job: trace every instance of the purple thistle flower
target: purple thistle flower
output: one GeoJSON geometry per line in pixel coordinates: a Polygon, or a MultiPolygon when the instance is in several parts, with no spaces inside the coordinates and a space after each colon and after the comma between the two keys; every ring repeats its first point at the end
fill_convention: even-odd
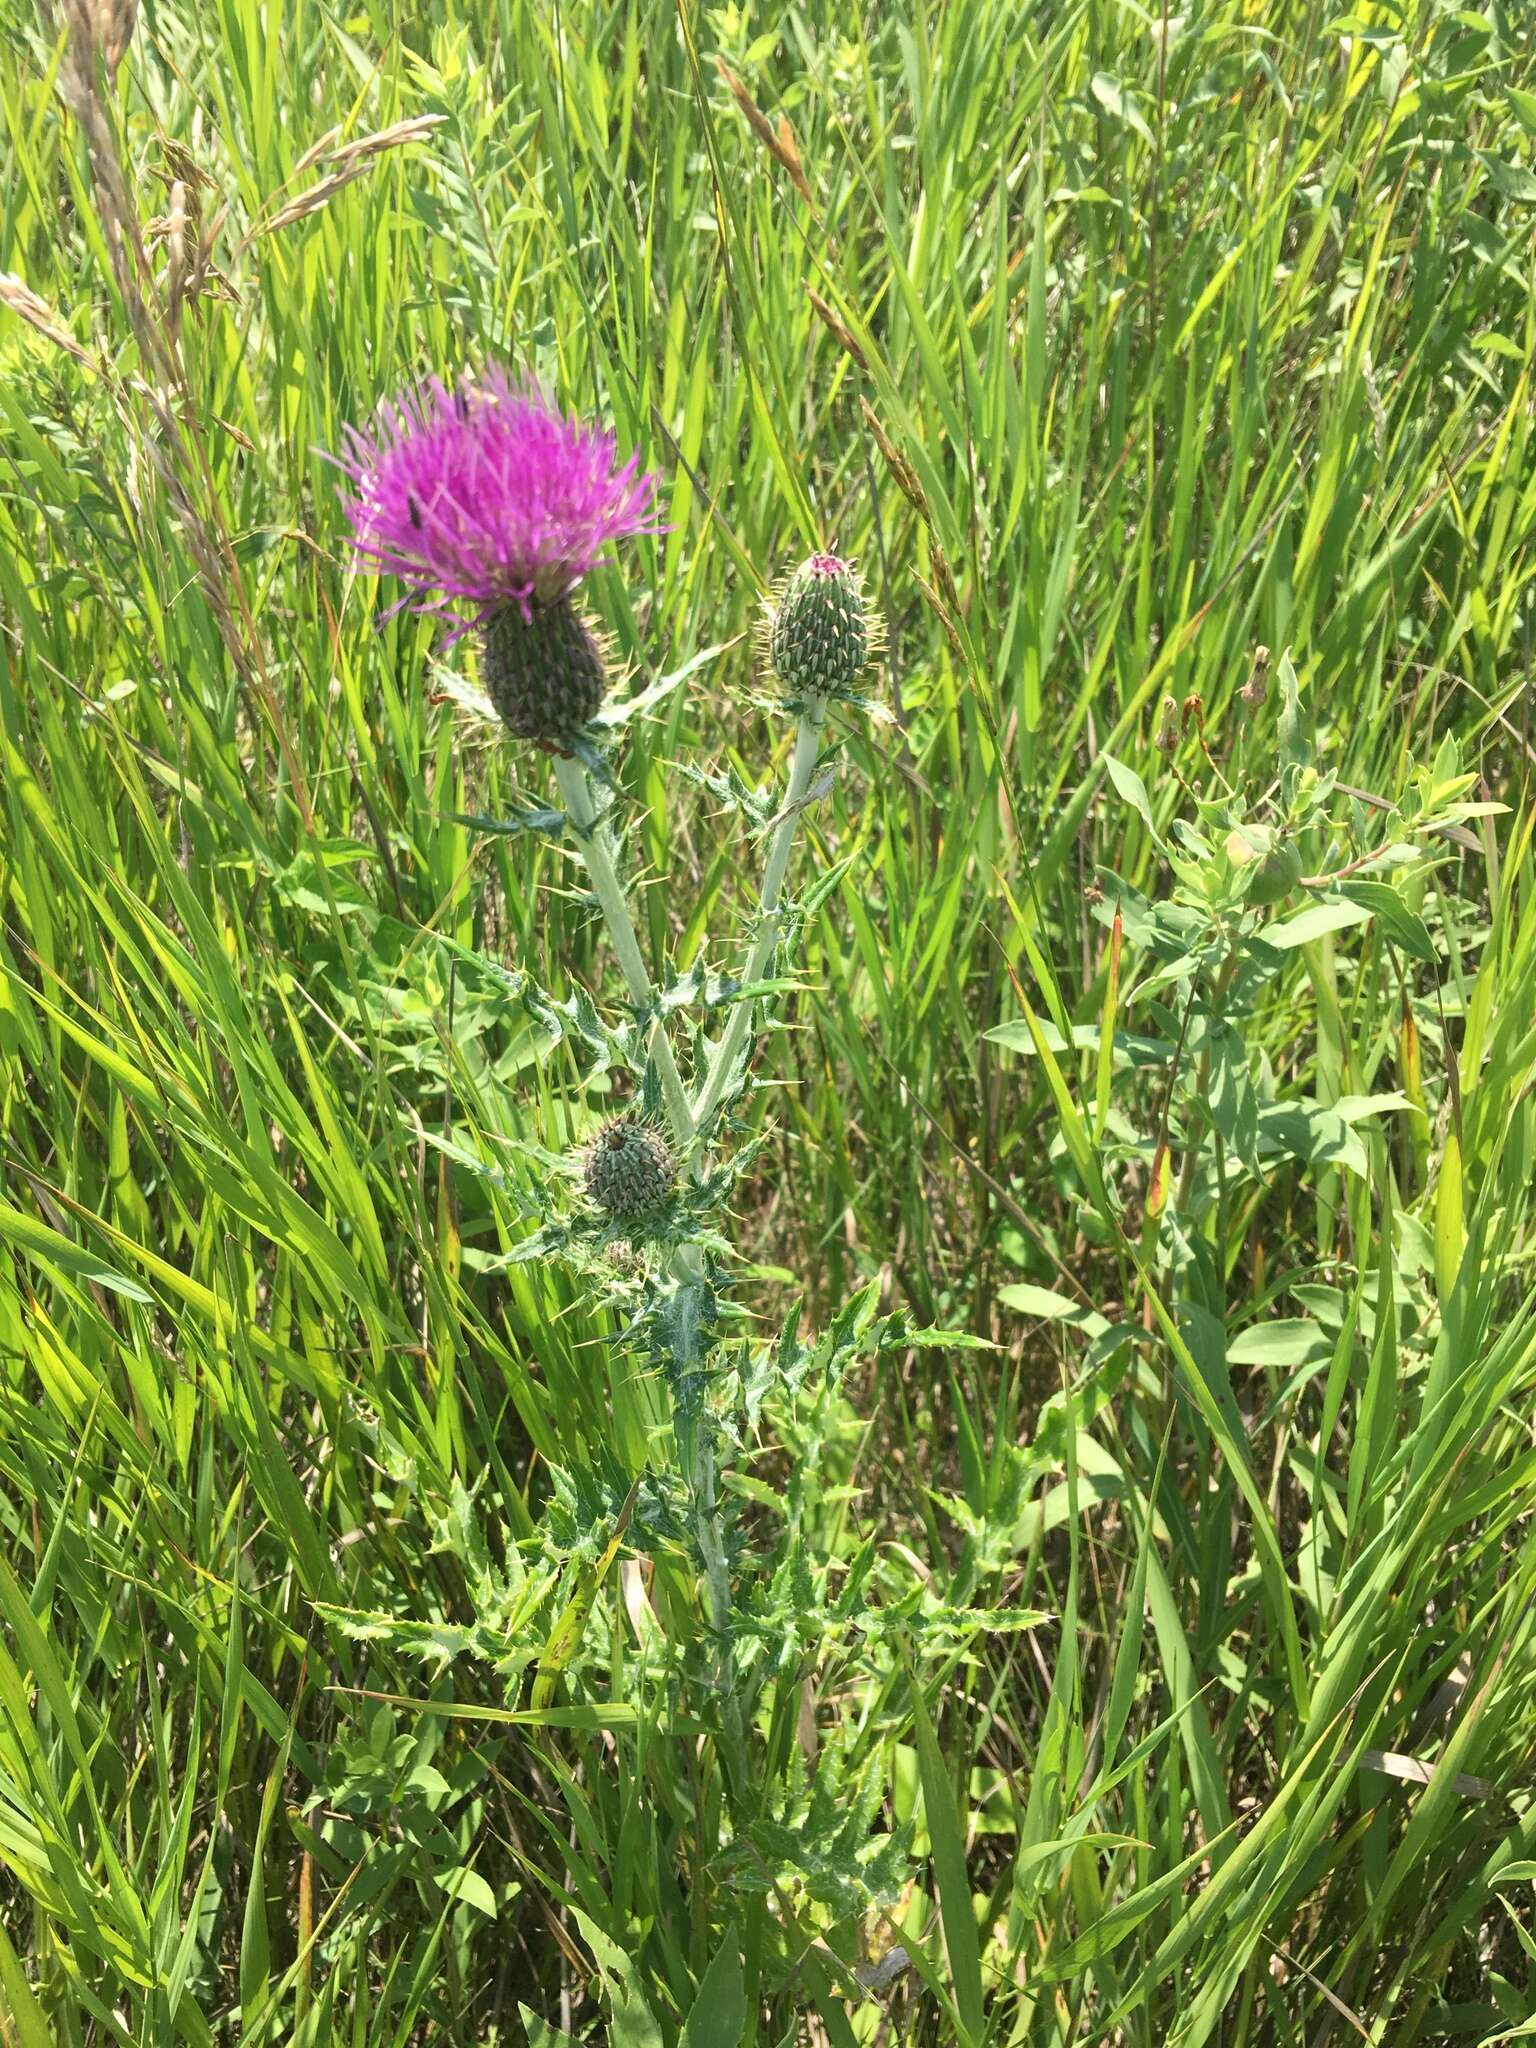
{"type": "Polygon", "coordinates": [[[535,387],[493,367],[451,389],[435,376],[385,403],[371,431],[347,428],[344,451],[336,460],[356,488],[344,501],[358,559],[372,569],[397,576],[410,588],[393,608],[445,613],[452,623],[448,643],[511,606],[525,619],[566,597],[591,570],[608,540],[658,529],[653,507],[654,477],[640,470],[638,455],[620,465],[613,434],[556,412],[535,387]]]}

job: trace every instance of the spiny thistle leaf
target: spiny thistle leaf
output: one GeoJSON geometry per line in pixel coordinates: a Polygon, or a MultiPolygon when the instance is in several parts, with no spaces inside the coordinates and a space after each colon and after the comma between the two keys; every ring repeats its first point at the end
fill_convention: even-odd
{"type": "Polygon", "coordinates": [[[654,1291],[643,1320],[644,1334],[650,1350],[663,1369],[680,1415],[692,1419],[700,1414],[710,1373],[710,1355],[714,1346],[720,1308],[717,1291],[709,1278],[673,1280],[654,1291]]]}
{"type": "Polygon", "coordinates": [[[450,812],[445,814],[448,821],[482,832],[504,836],[535,833],[558,838],[565,829],[567,821],[564,813],[552,807],[518,803],[514,801],[502,816],[450,812]]]}

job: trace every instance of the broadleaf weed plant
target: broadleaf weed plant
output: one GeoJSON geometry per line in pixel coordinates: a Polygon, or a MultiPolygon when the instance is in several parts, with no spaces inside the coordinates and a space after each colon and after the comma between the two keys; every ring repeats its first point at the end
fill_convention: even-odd
{"type": "MultiPolygon", "coordinates": [[[[1290,1369],[1296,1386],[1330,1363],[1324,1409],[1337,1421],[1345,1365],[1358,1329],[1398,1330],[1404,1355],[1423,1371],[1451,1323],[1465,1240],[1453,1052],[1430,1232],[1397,1206],[1426,1196],[1429,1132],[1410,996],[1412,970],[1438,958],[1424,910],[1436,874],[1504,805],[1487,799],[1449,736],[1429,763],[1409,761],[1390,796],[1347,786],[1322,755],[1289,652],[1274,666],[1260,647],[1217,756],[1199,698],[1164,699],[1156,742],[1177,800],[1163,824],[1143,776],[1107,752],[1101,758],[1107,782],[1151,843],[1168,886],[1155,896],[1104,866],[1089,886],[1090,912],[1109,933],[1098,1022],[1072,1025],[1046,959],[1028,948],[1046,1016],[1017,988],[1022,1019],[992,1027],[990,1039],[1040,1062],[1060,1121],[1055,1147],[1074,1197],[1081,1250],[1116,1269],[1121,1313],[1095,1319],[1088,1356],[1094,1410],[1128,1384],[1148,1400],[1151,1446],[1182,1412],[1198,1415],[1241,1498],[1293,1708],[1304,1723],[1310,1702],[1299,1616],[1279,1517],[1252,1462],[1232,1368],[1290,1369]],[[1334,935],[1368,927],[1399,984],[1398,1087],[1379,1086],[1386,1045],[1354,1043],[1329,946],[1334,935]],[[1314,1268],[1272,1274],[1266,1251],[1266,1201],[1275,1190],[1304,1177],[1315,1202],[1314,1268]],[[1267,1013],[1298,954],[1317,1002],[1318,1022],[1280,1068],[1267,1013]],[[1233,1334],[1229,1280],[1246,1254],[1252,1261],[1253,1322],[1233,1334]],[[1280,698],[1272,752],[1252,745],[1244,720],[1275,687],[1280,698]],[[1292,1291],[1318,1319],[1266,1318],[1262,1311],[1292,1291]],[[1353,1299],[1320,1276],[1357,1265],[1353,1299]],[[1401,1157],[1389,1146],[1386,1119],[1402,1114],[1401,1157]],[[1340,1333],[1330,1362],[1322,1331],[1340,1333]]],[[[1081,1316],[1070,1297],[1028,1283],[1004,1290],[1010,1305],[1052,1319],[1081,1316]]],[[[1321,1611],[1350,1559],[1317,1540],[1305,1590],[1321,1611]]]]}
{"type": "MultiPolygon", "coordinates": [[[[1285,1162],[1315,1171],[1325,1212],[1339,1209],[1338,1175],[1370,1176],[1369,1151],[1358,1130],[1394,1110],[1417,1117],[1410,1195],[1422,1185],[1424,1095],[1409,1062],[1402,1065],[1404,1091],[1351,1092],[1349,1030],[1335,1016],[1332,1102],[1286,1085],[1260,1055],[1262,1010],[1288,961],[1300,953],[1316,988],[1325,971],[1320,945],[1336,933],[1376,924],[1392,957],[1411,965],[1436,958],[1422,910],[1430,880],[1460,843],[1478,847],[1468,825],[1502,813],[1506,806],[1476,796],[1477,774],[1464,771],[1455,739],[1444,740],[1430,764],[1411,762],[1391,798],[1351,788],[1321,757],[1289,654],[1276,665],[1278,753],[1252,761],[1237,720],[1238,744],[1223,767],[1207,743],[1199,701],[1164,703],[1158,745],[1185,799],[1167,832],[1159,832],[1142,778],[1110,756],[1104,761],[1109,781],[1149,831],[1172,879],[1168,895],[1154,902],[1107,869],[1094,884],[1095,915],[1108,926],[1117,970],[1124,937],[1148,958],[1146,972],[1122,994],[1118,973],[1111,974],[1097,1047],[1096,1125],[1102,1137],[1109,1121],[1115,1031],[1123,1005],[1137,1005],[1162,1037],[1140,1042],[1168,1062],[1155,1129],[1130,1141],[1145,1170],[1137,1247],[1142,1263],[1189,1277],[1201,1266],[1201,1246],[1226,1245],[1234,1218],[1252,1215],[1253,1197],[1285,1162]],[[1200,771],[1192,782],[1177,768],[1177,750],[1192,743],[1200,771]]],[[[1224,1315],[1222,1277],[1213,1269],[1183,1295],[1188,1305],[1224,1315]]],[[[1240,700],[1245,711],[1265,699],[1270,656],[1261,648],[1240,700]]],[[[1441,1260],[1441,1290],[1448,1293],[1455,1270],[1441,1260]]],[[[1335,1237],[1326,1220],[1319,1239],[1326,1254],[1335,1237]]],[[[1103,1242],[1105,1218],[1089,1230],[1103,1242]]]]}
{"type": "MultiPolygon", "coordinates": [[[[758,1899],[745,1932],[770,1992],[803,1968],[812,1949],[848,1996],[881,1967],[867,1963],[868,1914],[900,1894],[909,1830],[882,1825],[890,1788],[869,1732],[841,1732],[821,1750],[806,1719],[812,1674],[896,1629],[922,1641],[925,1598],[911,1586],[884,1615],[870,1607],[874,1557],[866,1545],[835,1590],[807,1512],[840,1427],[839,1383],[853,1357],[897,1343],[974,1343],[961,1334],[912,1330],[904,1313],[880,1316],[874,1283],[843,1304],[818,1342],[801,1337],[797,1311],[768,1339],[732,1290],[729,1202],[763,1143],[742,1111],[758,1039],[793,986],[794,940],[803,912],[790,878],[799,826],[820,792],[834,710],[872,708],[860,691],[882,639],[855,565],[830,551],[813,552],[764,599],[759,651],[794,739],[781,789],[720,789],[764,847],[761,880],[732,974],[672,977],[651,968],[629,907],[609,727],[595,722],[610,694],[609,649],[600,625],[581,610],[582,583],[607,543],[656,528],[654,479],[617,457],[613,437],[559,414],[537,388],[494,370],[448,384],[436,379],[384,407],[371,431],[353,430],[341,457],[357,564],[404,583],[396,603],[443,617],[446,647],[477,643],[484,693],[507,735],[549,756],[560,808],[529,807],[513,825],[558,840],[581,867],[622,977],[623,1018],[608,1024],[588,1002],[578,1027],[607,1085],[616,1071],[626,1097],[571,1154],[525,1152],[535,1170],[523,1234],[504,1263],[563,1258],[666,1395],[642,1472],[556,1470],[549,1517],[523,1547],[559,1582],[542,1650],[500,1668],[528,1681],[529,1716],[606,1719],[600,1667],[587,1644],[595,1598],[622,1549],[649,1557],[649,1601],[662,1612],[651,1678],[667,1691],[664,1732],[690,1752],[703,1737],[719,1782],[691,1800],[692,1841],[678,1847],[697,1887],[713,1858],[712,1885],[758,1899]],[[781,1461],[792,1462],[777,1516],[745,1525],[739,1506],[767,1491],[737,1465],[766,1416],[783,1432],[781,1461]]],[[[936,1654],[966,1634],[965,1618],[929,1614],[936,1654]]],[[[736,1931],[724,1927],[717,1967],[737,1981],[736,1931]]],[[[335,1614],[364,1638],[390,1627],[384,1617],[335,1614]]]]}

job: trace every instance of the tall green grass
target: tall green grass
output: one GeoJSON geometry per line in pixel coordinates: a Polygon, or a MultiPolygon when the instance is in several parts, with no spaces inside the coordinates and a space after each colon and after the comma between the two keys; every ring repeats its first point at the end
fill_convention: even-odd
{"type": "MultiPolygon", "coordinates": [[[[930,9],[458,0],[426,13],[300,0],[145,5],[124,62],[83,94],[53,14],[5,13],[0,269],[25,282],[0,311],[0,1240],[0,2034],[18,2043],[518,2041],[667,2042],[1305,2043],[1515,2039],[1536,2007],[1530,1248],[1535,959],[1530,830],[1536,66],[1520,8],[1110,5],[957,0],[930,9]],[[659,1427],[657,1391],[561,1269],[500,1260],[526,1228],[517,1140],[561,1150],[602,1079],[529,988],[611,990],[606,952],[567,863],[543,842],[475,827],[549,791],[539,760],[467,737],[435,671],[431,630],[348,573],[326,449],[409,376],[494,355],[526,364],[663,472],[671,526],[594,586],[637,686],[678,679],[624,735],[619,771],[655,957],[713,966],[748,863],[732,821],[670,764],[729,766],[757,786],[783,731],[761,708],[748,636],[765,581],[817,542],[858,556],[890,627],[886,726],[850,717],[807,862],[835,876],[805,931],[802,989],[759,1069],[775,1131],[742,1218],[753,1307],[823,1325],[855,1287],[997,1342],[996,1353],[882,1350],[803,1444],[763,1440],[740,1485],[770,1519],[804,1456],[825,1460],[803,1511],[835,1578],[867,1542],[955,1607],[1050,1614],[1031,1634],[972,1632],[934,1678],[849,1688],[808,1654],[802,1718],[874,1788],[859,1827],[913,1821],[916,1877],[858,1955],[802,1941],[713,1854],[709,1780],[678,1777],[636,1561],[614,1562],[585,1624],[582,1683],[535,1711],[523,1673],[559,1617],[531,1538],[556,1467],[607,1471],[622,1496],[659,1427]],[[1152,745],[1164,700],[1197,697],[1218,760],[1267,761],[1276,709],[1240,698],[1260,645],[1290,652],[1342,781],[1382,797],[1449,732],[1509,809],[1426,885],[1427,963],[1372,928],[1299,948],[1259,1026],[1266,1074],[1322,1102],[1402,1089],[1415,1106],[1374,1126],[1366,1176],[1285,1168],[1212,1246],[1220,1383],[1284,1561],[1261,1573],[1251,1504],[1155,1335],[1096,1358],[1092,1317],[1139,1313],[1095,1234],[1048,1071],[985,1034],[1030,1004],[1093,1023],[1106,994],[1095,868],[1162,890],[1156,847],[1102,783],[1104,751],[1142,771],[1161,825],[1205,766],[1193,729],[1170,761],[1152,745]],[[899,1943],[911,1961],[861,2001],[855,1973],[899,1943]],[[120,252],[126,201],[148,251],[142,280],[120,252]],[[1026,1311],[1043,1287],[1082,1305],[1075,1319],[1026,1311]],[[431,114],[372,156],[347,147],[431,114]],[[369,1638],[359,1612],[421,1626],[369,1638]]],[[[1120,1072],[1110,1133],[1128,1200],[1144,1191],[1162,1077],[1120,1072]]],[[[809,1864],[841,1818],[812,1812],[797,1851],[809,1864]]],[[[1061,1079],[1092,1106],[1092,1052],[1061,1079]]]]}

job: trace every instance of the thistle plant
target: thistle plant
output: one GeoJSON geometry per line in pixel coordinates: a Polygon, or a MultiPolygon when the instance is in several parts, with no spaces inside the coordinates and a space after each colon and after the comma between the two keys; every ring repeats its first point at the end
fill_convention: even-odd
{"type": "Polygon", "coordinates": [[[407,584],[396,607],[448,614],[447,646],[473,627],[482,633],[485,682],[499,714],[514,735],[565,756],[601,707],[607,684],[601,641],[573,599],[607,542],[649,530],[654,483],[633,458],[618,465],[613,436],[560,416],[531,388],[494,369],[453,389],[434,378],[385,406],[371,431],[350,430],[341,463],[356,487],[346,506],[361,561],[407,584]]]}
{"type": "MultiPolygon", "coordinates": [[[[762,880],[734,974],[674,978],[652,971],[629,911],[614,820],[621,804],[595,717],[609,690],[608,643],[580,606],[580,586],[607,543],[656,529],[654,480],[617,455],[613,436],[561,416],[531,387],[494,372],[452,388],[436,380],[386,407],[371,430],[350,434],[343,457],[357,561],[406,585],[397,604],[444,618],[448,645],[477,635],[483,687],[507,735],[550,755],[561,811],[537,817],[582,863],[623,980],[629,1015],[613,1028],[588,1014],[581,1028],[597,1056],[629,1066],[633,1101],[542,1183],[535,1228],[512,1258],[567,1258],[668,1390],[670,1443],[618,1504],[600,1480],[560,1474],[543,1545],[579,1575],[568,1607],[536,1660],[531,1702],[541,1708],[573,1670],[570,1615],[591,1611],[594,1555],[610,1560],[621,1539],[687,1559],[697,1593],[693,1634],[677,1630],[672,1680],[713,1737],[728,1821],[720,1847],[733,1884],[752,1886],[775,1868],[807,1815],[836,1807],[842,1815],[836,1886],[806,1893],[806,1935],[897,1890],[904,1853],[900,1834],[869,1836],[884,1796],[877,1750],[834,1745],[811,1782],[798,1758],[764,1770],[764,1749],[794,1725],[804,1645],[879,1633],[856,1599],[833,1606],[808,1542],[818,1469],[836,1432],[839,1381],[858,1351],[925,1339],[900,1316],[877,1316],[872,1286],[844,1307],[825,1338],[807,1344],[791,1322],[774,1343],[753,1338],[730,1295],[725,1210],[759,1142],[741,1111],[766,1000],[783,985],[798,922],[788,884],[798,825],[814,796],[833,706],[862,703],[854,691],[879,642],[855,566],[819,550],[779,583],[765,605],[760,650],[794,734],[786,782],[776,792],[720,788],[764,843],[762,880]],[[722,1504],[722,1468],[771,1409],[797,1463],[776,1552],[758,1555],[722,1504]],[[573,1538],[580,1501],[596,1502],[585,1538],[573,1538]],[[692,1008],[680,1056],[670,1034],[692,1008]]],[[[503,1673],[530,1661],[499,1652],[503,1673]]]]}

